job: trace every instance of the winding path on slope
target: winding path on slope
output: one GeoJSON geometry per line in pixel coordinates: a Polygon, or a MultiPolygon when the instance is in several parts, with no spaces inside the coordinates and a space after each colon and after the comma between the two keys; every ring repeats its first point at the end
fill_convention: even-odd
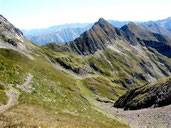
{"type": "MultiPolygon", "coordinates": [[[[8,103],[5,105],[0,106],[0,115],[2,113],[11,107],[17,104],[18,104],[18,97],[20,93],[15,89],[12,87],[10,87],[10,89],[6,91],[6,95],[8,96],[8,103]]],[[[28,92],[28,90],[31,86],[30,83],[33,77],[31,74],[28,74],[27,78],[24,84],[20,85],[18,85],[15,87],[22,89],[24,91],[28,92]]]]}
{"type": "Polygon", "coordinates": [[[21,85],[17,85],[16,87],[21,89],[22,90],[26,92],[30,92],[31,87],[32,88],[31,84],[30,84],[33,77],[33,75],[29,73],[28,74],[27,78],[25,82],[25,83],[21,85]]]}
{"type": "Polygon", "coordinates": [[[9,108],[17,104],[18,102],[17,98],[18,99],[19,92],[16,92],[18,91],[12,88],[10,88],[7,92],[6,90],[6,95],[7,95],[9,99],[7,104],[5,105],[0,106],[0,114],[7,110],[9,108]]]}

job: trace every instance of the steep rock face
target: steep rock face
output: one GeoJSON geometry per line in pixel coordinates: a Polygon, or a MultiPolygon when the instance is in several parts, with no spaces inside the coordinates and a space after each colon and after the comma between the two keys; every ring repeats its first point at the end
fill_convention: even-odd
{"type": "Polygon", "coordinates": [[[67,52],[65,57],[57,56],[53,56],[55,62],[67,69],[69,69],[77,73],[80,71],[78,69],[84,65],[83,63],[87,63],[93,72],[98,73],[105,76],[111,77],[111,81],[120,85],[125,88],[134,87],[138,85],[143,81],[144,83],[152,81],[165,76],[169,76],[171,71],[171,66],[170,59],[160,54],[160,52],[165,51],[166,56],[171,51],[165,49],[169,49],[167,40],[164,36],[157,34],[148,32],[133,23],[126,25],[122,28],[123,30],[114,27],[102,18],[97,21],[90,30],[85,32],[79,37],[74,41],[70,42],[65,45],[49,44],[44,47],[48,49],[51,49],[57,53],[67,52]],[[82,55],[75,59],[71,60],[69,54],[77,53],[73,55],[75,56],[82,55]],[[83,62],[77,60],[85,60],[83,62]],[[157,49],[159,52],[158,54],[157,49]]]}
{"type": "Polygon", "coordinates": [[[129,91],[121,97],[115,102],[114,107],[120,108],[124,108],[125,110],[130,109],[132,110],[137,109],[145,108],[150,107],[152,106],[157,107],[163,106],[171,104],[171,78],[169,78],[169,79],[161,81],[157,83],[148,84],[144,86],[134,89],[129,91]]]}
{"type": "Polygon", "coordinates": [[[148,47],[154,48],[155,49],[160,53],[170,58],[171,56],[171,46],[161,42],[155,41],[149,41],[143,40],[144,44],[148,47]]]}
{"type": "Polygon", "coordinates": [[[1,15],[0,16],[0,33],[1,33],[9,35],[9,34],[15,36],[20,39],[23,39],[24,37],[22,32],[17,28],[12,25],[6,18],[1,15]]]}
{"type": "Polygon", "coordinates": [[[115,39],[122,39],[125,35],[123,31],[119,29],[114,27],[105,20],[101,18],[98,22],[96,22],[92,28],[88,31],[84,32],[80,37],[76,39],[72,42],[71,42],[66,45],[69,45],[73,51],[79,54],[81,54],[86,55],[90,53],[91,54],[95,53],[98,49],[99,50],[105,49],[106,46],[113,43],[115,39]]]}
{"type": "Polygon", "coordinates": [[[135,24],[131,22],[131,23],[127,24],[129,25],[124,25],[121,29],[126,33],[128,41],[129,39],[131,43],[131,44],[135,45],[139,42],[142,45],[147,47],[147,48],[151,47],[149,48],[154,48],[156,50],[160,53],[170,58],[171,56],[171,39],[170,39],[166,36],[155,33],[152,33],[145,30],[135,24]]]}
{"type": "Polygon", "coordinates": [[[129,23],[129,24],[122,27],[121,29],[113,27],[110,23],[101,18],[98,22],[96,22],[90,30],[85,32],[79,37],[75,40],[66,44],[65,47],[69,47],[70,51],[80,55],[86,56],[88,59],[89,65],[94,71],[107,76],[111,77],[120,76],[112,80],[120,84],[124,87],[128,88],[127,86],[131,87],[136,86],[136,79],[141,79],[148,82],[153,81],[161,77],[170,75],[170,70],[171,68],[170,63],[170,59],[167,58],[170,57],[170,41],[166,37],[159,34],[153,33],[148,32],[133,23],[129,23]],[[141,75],[134,75],[135,72],[141,75]]]}
{"type": "Polygon", "coordinates": [[[6,18],[1,15],[0,16],[0,48],[5,48],[14,50],[19,52],[31,58],[32,58],[30,54],[33,50],[34,48],[38,48],[38,47],[29,41],[24,37],[22,32],[8,21],[6,18]]]}
{"type": "Polygon", "coordinates": [[[135,42],[136,40],[137,42],[137,38],[139,39],[151,41],[156,41],[168,44],[169,43],[171,43],[171,40],[167,37],[156,33],[152,33],[145,30],[135,24],[136,23],[131,22],[127,25],[125,25],[122,27],[121,28],[127,35],[128,38],[133,38],[135,42]]]}
{"type": "Polygon", "coordinates": [[[102,18],[97,22],[96,22],[90,30],[85,32],[79,37],[73,41],[66,44],[72,48],[70,49],[76,53],[86,55],[95,53],[98,50],[103,50],[107,47],[106,46],[114,44],[116,41],[117,40],[122,40],[129,43],[134,46],[135,46],[139,43],[144,46],[150,47],[155,49],[160,53],[170,58],[171,56],[171,39],[170,39],[166,36],[161,35],[156,33],[152,33],[145,30],[138,26],[134,23],[132,22],[127,25],[124,25],[121,29],[113,27],[112,25],[103,19],[102,18]]]}

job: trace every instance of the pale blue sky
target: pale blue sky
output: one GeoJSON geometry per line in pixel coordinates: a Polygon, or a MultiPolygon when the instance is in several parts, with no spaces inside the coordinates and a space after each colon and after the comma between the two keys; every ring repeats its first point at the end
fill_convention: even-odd
{"type": "Polygon", "coordinates": [[[171,16],[171,0],[0,0],[0,13],[16,26],[20,28],[28,28],[26,29],[35,28],[39,28],[68,23],[80,23],[93,22],[97,21],[101,17],[102,17],[108,20],[110,19],[121,20],[141,21],[154,20],[162,19],[171,16]]]}

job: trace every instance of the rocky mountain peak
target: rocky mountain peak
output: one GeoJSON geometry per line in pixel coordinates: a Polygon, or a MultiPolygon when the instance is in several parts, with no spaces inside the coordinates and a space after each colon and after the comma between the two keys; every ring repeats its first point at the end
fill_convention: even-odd
{"type": "Polygon", "coordinates": [[[104,29],[109,28],[114,28],[114,26],[109,23],[109,22],[102,18],[101,18],[94,24],[93,28],[97,26],[99,26],[104,29]]]}
{"type": "Polygon", "coordinates": [[[79,54],[87,55],[88,54],[92,54],[96,52],[97,50],[101,50],[106,48],[106,46],[110,45],[115,42],[115,40],[119,39],[124,38],[125,34],[124,33],[121,29],[113,27],[111,24],[104,19],[102,18],[100,18],[93,26],[91,29],[85,32],[79,37],[73,41],[69,43],[68,44],[74,52],[78,53],[79,54]]]}
{"type": "Polygon", "coordinates": [[[128,26],[137,26],[134,22],[130,22],[129,24],[128,22],[128,26]]]}
{"type": "Polygon", "coordinates": [[[10,23],[4,16],[0,15],[0,30],[1,34],[4,34],[15,37],[20,40],[23,39],[24,39],[23,33],[17,28],[10,23]]]}
{"type": "Polygon", "coordinates": [[[132,22],[128,23],[128,24],[123,26],[123,27],[120,28],[125,31],[126,29],[133,30],[139,30],[140,31],[141,30],[142,31],[140,27],[135,24],[134,22],[132,22]]]}
{"type": "Polygon", "coordinates": [[[152,37],[153,35],[139,26],[132,22],[128,23],[130,24],[125,25],[122,27],[120,28],[130,36],[135,36],[143,38],[152,37]]]}
{"type": "Polygon", "coordinates": [[[24,37],[22,32],[8,21],[4,16],[0,15],[0,47],[11,49],[12,49],[21,53],[32,59],[34,57],[32,57],[27,53],[31,51],[32,51],[32,47],[34,47],[32,43],[31,43],[24,37]]]}
{"type": "Polygon", "coordinates": [[[104,24],[109,22],[104,19],[104,18],[100,18],[95,24],[104,24]]]}
{"type": "Polygon", "coordinates": [[[0,14],[0,21],[8,22],[7,21],[7,19],[0,14]]]}

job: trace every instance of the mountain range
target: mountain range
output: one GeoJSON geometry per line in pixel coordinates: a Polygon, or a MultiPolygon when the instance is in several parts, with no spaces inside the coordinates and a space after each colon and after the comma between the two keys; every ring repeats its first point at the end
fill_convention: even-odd
{"type": "MultiPolygon", "coordinates": [[[[135,23],[131,22],[120,27],[115,27],[109,22],[101,18],[88,29],[73,40],[62,44],[53,42],[45,45],[39,46],[25,38],[22,32],[14,26],[4,17],[0,14],[0,104],[0,127],[35,128],[39,128],[74,127],[83,128],[87,127],[92,128],[126,128],[136,126],[131,124],[134,123],[138,128],[144,121],[143,126],[147,127],[162,126],[171,127],[170,118],[170,114],[171,106],[166,107],[168,111],[160,113],[154,113],[155,109],[145,110],[141,111],[141,115],[136,115],[137,111],[123,111],[126,110],[165,106],[171,104],[170,76],[171,74],[171,40],[167,35],[163,35],[143,28],[135,23]],[[155,120],[153,120],[153,116],[143,117],[149,111],[154,114],[155,120]],[[128,120],[129,113],[133,116],[128,120]]],[[[156,108],[162,110],[167,110],[164,108],[156,108]]],[[[64,29],[62,31],[66,37],[64,29]]],[[[169,26],[168,24],[161,27],[169,26]]],[[[159,23],[163,24],[163,20],[159,23]]],[[[82,31],[75,28],[78,31],[82,31]]]]}
{"type": "MultiPolygon", "coordinates": [[[[26,30],[22,30],[25,36],[26,37],[30,40],[34,42],[38,45],[42,45],[53,42],[56,42],[64,44],[67,42],[72,41],[78,37],[84,32],[88,30],[92,27],[93,24],[91,23],[74,23],[72,24],[66,24],[57,26],[53,26],[46,29],[40,29],[26,30]]],[[[162,20],[155,21],[139,22],[134,22],[142,28],[150,32],[166,35],[169,37],[171,37],[171,31],[170,33],[171,27],[171,19],[169,16],[169,18],[162,20]]],[[[120,28],[126,24],[130,23],[132,21],[125,21],[109,20],[108,22],[112,24],[115,28],[116,27],[120,28]]]]}

